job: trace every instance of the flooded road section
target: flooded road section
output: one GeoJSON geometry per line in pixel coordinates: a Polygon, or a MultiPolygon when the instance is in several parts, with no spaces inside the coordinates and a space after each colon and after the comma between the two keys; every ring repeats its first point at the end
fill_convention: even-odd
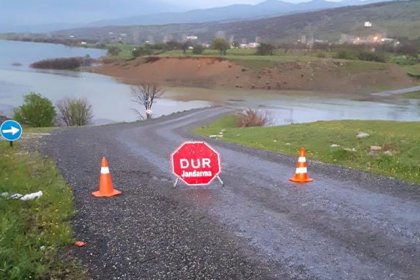
{"type": "Polygon", "coordinates": [[[397,96],[391,98],[379,97],[373,97],[357,95],[344,95],[331,93],[300,91],[276,91],[254,90],[220,90],[192,89],[183,88],[179,89],[173,89],[167,94],[167,98],[186,100],[195,98],[237,109],[253,108],[262,112],[268,113],[272,125],[278,125],[296,123],[311,122],[321,120],[342,120],[346,119],[367,120],[420,121],[420,100],[411,99],[407,99],[397,96]],[[362,101],[361,99],[370,100],[368,101],[362,101]]]}

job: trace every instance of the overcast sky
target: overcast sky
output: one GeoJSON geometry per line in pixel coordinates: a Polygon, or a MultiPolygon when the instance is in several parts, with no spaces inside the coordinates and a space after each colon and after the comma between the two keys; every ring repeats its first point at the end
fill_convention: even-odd
{"type": "MultiPolygon", "coordinates": [[[[235,4],[257,4],[265,1],[263,0],[160,0],[0,0],[0,30],[7,25],[23,25],[34,24],[57,23],[85,23],[97,20],[117,18],[147,14],[153,14],[163,12],[177,12],[200,8],[204,8],[225,6],[235,4]]],[[[302,2],[307,2],[310,0],[282,0],[295,3],[302,2]]]]}
{"type": "MultiPolygon", "coordinates": [[[[177,0],[165,0],[165,2],[172,3],[176,4],[184,2],[188,5],[193,5],[202,8],[212,7],[225,6],[235,4],[256,4],[264,1],[259,0],[197,0],[193,1],[177,0]]],[[[295,0],[291,0],[293,1],[286,1],[289,2],[295,2],[295,0]]]]}
{"type": "MultiPolygon", "coordinates": [[[[202,8],[216,7],[221,6],[225,6],[235,4],[257,4],[265,1],[263,0],[197,0],[193,1],[187,0],[165,0],[165,2],[175,4],[182,4],[186,6],[190,5],[191,6],[202,8]]],[[[288,2],[296,3],[303,2],[307,2],[311,0],[283,0],[281,1],[288,2]]],[[[329,1],[339,1],[337,0],[326,0],[329,1]]]]}

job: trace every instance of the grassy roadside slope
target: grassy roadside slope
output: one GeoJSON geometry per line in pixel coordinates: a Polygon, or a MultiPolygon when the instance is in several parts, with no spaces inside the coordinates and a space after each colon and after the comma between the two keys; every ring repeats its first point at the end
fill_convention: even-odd
{"type": "Polygon", "coordinates": [[[25,194],[42,191],[44,195],[40,198],[32,201],[11,200],[0,196],[0,279],[84,279],[83,272],[72,260],[64,259],[61,255],[63,247],[72,243],[72,232],[69,222],[74,210],[72,193],[55,167],[53,162],[35,153],[29,153],[20,148],[17,142],[12,150],[6,141],[0,141],[0,193],[18,193],[25,194]]]}
{"type": "Polygon", "coordinates": [[[250,147],[296,156],[299,148],[303,145],[307,150],[307,156],[309,160],[314,160],[353,168],[399,179],[405,181],[420,184],[420,126],[420,122],[367,121],[333,121],[273,127],[241,128],[235,128],[236,116],[225,116],[213,123],[198,128],[194,131],[202,136],[217,135],[223,135],[222,140],[250,147]],[[367,138],[359,139],[355,136],[360,132],[365,132],[371,135],[367,138]],[[381,151],[371,151],[371,146],[381,146],[381,151]]]}
{"type": "Polygon", "coordinates": [[[420,91],[415,91],[417,92],[414,92],[403,94],[403,97],[411,99],[420,99],[420,91]]]}

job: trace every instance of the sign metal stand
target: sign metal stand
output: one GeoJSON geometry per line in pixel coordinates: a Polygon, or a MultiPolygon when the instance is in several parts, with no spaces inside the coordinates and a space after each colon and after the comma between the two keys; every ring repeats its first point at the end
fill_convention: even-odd
{"type": "MultiPolygon", "coordinates": [[[[220,177],[219,175],[216,177],[220,183],[223,188],[225,185],[223,181],[220,177]]],[[[173,185],[173,186],[175,189],[179,181],[179,178],[177,177],[173,185]]]]}

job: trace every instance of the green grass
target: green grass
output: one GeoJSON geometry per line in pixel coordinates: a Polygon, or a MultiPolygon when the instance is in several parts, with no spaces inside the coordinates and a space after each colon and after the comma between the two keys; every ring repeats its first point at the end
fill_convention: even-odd
{"type": "MultiPolygon", "coordinates": [[[[332,52],[316,50],[314,51],[294,50],[290,50],[286,53],[281,49],[276,49],[273,56],[263,56],[255,55],[255,49],[230,49],[223,58],[231,60],[240,65],[256,70],[261,70],[261,69],[274,67],[280,63],[303,62],[315,62],[325,60],[342,63],[346,70],[353,73],[381,70],[386,70],[390,63],[383,63],[359,60],[357,59],[352,60],[336,59],[332,58],[334,53],[332,52]],[[324,57],[320,57],[321,53],[324,57]]],[[[180,50],[176,50],[163,53],[159,56],[166,57],[176,57],[189,56],[194,57],[191,50],[188,50],[185,55],[180,50]]],[[[207,49],[199,56],[220,57],[219,52],[215,50],[207,49]]],[[[406,66],[407,70],[417,74],[415,66],[406,66]]]]}
{"type": "MultiPolygon", "coordinates": [[[[222,57],[246,68],[259,72],[267,68],[274,68],[283,63],[320,63],[324,62],[329,63],[341,64],[342,68],[350,74],[357,73],[366,73],[372,71],[383,71],[388,70],[391,64],[398,65],[410,76],[420,78],[420,64],[410,65],[402,65],[399,60],[395,60],[396,56],[391,54],[387,53],[388,58],[386,63],[359,60],[356,55],[353,59],[335,59],[336,51],[316,50],[292,49],[288,50],[282,49],[278,49],[274,50],[274,54],[270,56],[265,56],[255,55],[256,49],[247,49],[233,48],[226,51],[226,55],[222,57]]],[[[160,51],[155,55],[162,57],[221,57],[218,50],[210,49],[205,49],[201,55],[194,55],[191,50],[187,50],[185,55],[182,50],[160,51]]],[[[131,51],[134,45],[121,44],[117,46],[123,50],[117,57],[108,57],[108,61],[117,60],[128,60],[132,59],[131,51]]],[[[362,92],[367,93],[383,90],[388,90],[393,89],[392,86],[379,84],[374,87],[365,88],[362,92]]]]}
{"type": "Polygon", "coordinates": [[[117,47],[121,49],[121,52],[116,56],[110,56],[111,58],[118,59],[128,60],[133,58],[132,53],[133,48],[137,47],[135,46],[137,45],[129,44],[107,44],[106,47],[106,49],[113,46],[117,47]]]}
{"type": "Polygon", "coordinates": [[[398,89],[389,85],[386,85],[379,83],[376,84],[365,88],[364,87],[361,91],[361,93],[366,94],[374,93],[379,92],[391,90],[398,89]]]}
{"type": "MultiPolygon", "coordinates": [[[[227,56],[253,56],[257,50],[253,49],[230,49],[228,50],[227,51],[227,56]]],[[[168,57],[189,56],[195,56],[192,52],[192,50],[187,50],[185,54],[184,54],[182,50],[173,50],[171,51],[167,51],[161,54],[161,56],[168,57]]],[[[218,50],[212,49],[205,49],[201,56],[220,56],[220,52],[218,50]]]]}
{"type": "MultiPolygon", "coordinates": [[[[269,56],[265,56],[255,55],[255,49],[230,49],[225,56],[221,56],[224,58],[232,61],[240,65],[256,70],[260,70],[266,68],[275,67],[278,63],[299,62],[305,62],[318,61],[322,58],[317,57],[317,52],[310,53],[313,55],[304,55],[303,52],[291,51],[287,54],[286,54],[281,50],[276,51],[275,55],[269,56]]],[[[159,56],[166,57],[180,57],[184,56],[197,57],[203,56],[214,57],[220,57],[219,51],[210,49],[206,49],[202,55],[193,55],[191,50],[188,50],[185,55],[179,50],[169,51],[162,54],[159,56]]]]}
{"type": "MultiPolygon", "coordinates": [[[[356,58],[352,59],[334,59],[335,52],[320,50],[314,50],[292,49],[286,51],[283,49],[278,49],[274,50],[274,54],[270,56],[265,56],[255,55],[256,49],[247,49],[233,48],[228,50],[226,54],[223,58],[233,61],[238,64],[258,71],[262,69],[274,67],[280,63],[303,62],[315,62],[325,60],[342,63],[348,71],[354,73],[381,70],[386,70],[390,63],[396,64],[391,60],[387,63],[383,63],[367,61],[363,61],[356,58]]],[[[165,51],[159,54],[159,56],[164,57],[221,57],[218,50],[210,49],[205,49],[201,55],[194,55],[191,50],[187,50],[185,54],[180,50],[165,51]]],[[[121,59],[132,59],[131,52],[133,45],[117,45],[123,50],[118,57],[121,59]]],[[[420,76],[420,64],[414,65],[404,66],[404,69],[412,76],[420,76]]]]}
{"type": "Polygon", "coordinates": [[[205,136],[218,134],[224,129],[222,140],[254,148],[266,150],[296,156],[299,148],[303,146],[307,149],[309,159],[327,163],[331,163],[396,178],[405,181],[420,184],[420,126],[420,122],[367,121],[333,121],[272,127],[242,128],[235,128],[236,116],[226,116],[213,123],[196,129],[196,133],[205,136]],[[381,146],[383,151],[369,156],[370,146],[381,146]],[[365,132],[370,134],[369,138],[357,139],[356,135],[360,132],[365,132]],[[331,147],[333,143],[341,146],[335,148],[331,147]],[[383,153],[387,150],[389,154],[383,153]],[[348,151],[353,149],[356,151],[348,151]]]}
{"type": "Polygon", "coordinates": [[[406,66],[404,67],[406,70],[408,75],[409,75],[416,78],[420,78],[420,63],[418,63],[418,64],[406,66]]]}
{"type": "Polygon", "coordinates": [[[417,92],[412,92],[404,94],[403,93],[403,97],[411,99],[420,99],[420,91],[415,91],[417,92]]]}
{"type": "Polygon", "coordinates": [[[11,200],[0,196],[0,279],[84,279],[84,270],[73,260],[63,257],[63,247],[72,243],[73,239],[69,220],[73,214],[73,197],[70,189],[58,172],[53,162],[35,153],[28,153],[21,149],[18,141],[11,149],[6,141],[0,141],[0,192],[17,193],[25,194],[42,191],[44,195],[40,198],[32,201],[11,200]]]}
{"type": "Polygon", "coordinates": [[[344,62],[344,67],[350,72],[356,73],[361,72],[373,71],[378,70],[385,70],[389,65],[385,63],[375,62],[356,60],[342,60],[343,64],[344,62]]]}
{"type": "Polygon", "coordinates": [[[49,133],[56,129],[55,127],[31,127],[24,125],[23,124],[22,130],[26,133],[49,133]]]}

